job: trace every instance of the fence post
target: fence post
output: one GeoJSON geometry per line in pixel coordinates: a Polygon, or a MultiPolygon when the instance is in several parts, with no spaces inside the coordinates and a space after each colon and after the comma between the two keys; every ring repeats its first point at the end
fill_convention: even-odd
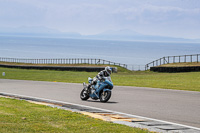
{"type": "Polygon", "coordinates": [[[160,66],[161,64],[161,57],[160,59],[160,66]]]}
{"type": "Polygon", "coordinates": [[[197,64],[198,62],[198,53],[197,55],[197,64]]]}
{"type": "Polygon", "coordinates": [[[163,57],[163,64],[165,64],[165,57],[163,57]]]}
{"type": "Polygon", "coordinates": [[[191,56],[191,63],[192,61],[192,54],[191,56]]]}
{"type": "Polygon", "coordinates": [[[179,64],[180,62],[180,55],[179,57],[179,64]]]}
{"type": "Polygon", "coordinates": [[[186,64],[186,54],[185,57],[184,61],[186,64]]]}
{"type": "Polygon", "coordinates": [[[169,55],[168,58],[168,65],[170,63],[169,59],[169,55]]]}

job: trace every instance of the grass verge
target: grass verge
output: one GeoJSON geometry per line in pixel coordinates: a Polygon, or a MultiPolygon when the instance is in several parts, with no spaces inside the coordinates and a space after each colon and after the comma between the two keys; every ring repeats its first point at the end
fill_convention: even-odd
{"type": "Polygon", "coordinates": [[[147,132],[149,131],[136,128],[132,128],[124,125],[116,124],[96,119],[77,113],[72,113],[72,112],[54,108],[49,107],[42,105],[33,104],[26,101],[13,99],[3,98],[0,97],[0,132],[2,133],[6,132],[7,133],[31,132],[46,132],[50,133],[51,132],[55,133],[62,132],[82,132],[80,133],[89,132],[93,132],[97,133],[106,132],[113,132],[118,133],[116,132],[122,133],[120,132],[137,133],[149,133],[147,132]]]}
{"type": "MultiPolygon", "coordinates": [[[[176,73],[162,73],[147,71],[138,71],[136,72],[127,71],[123,72],[114,73],[111,75],[114,85],[125,86],[149,87],[158,88],[170,89],[183,90],[196,91],[200,91],[200,72],[196,72],[176,73]]],[[[0,68],[0,79],[14,79],[27,80],[44,81],[63,82],[74,83],[78,83],[87,82],[87,78],[89,77],[93,77],[98,73],[96,72],[87,72],[65,71],[43,70],[30,70],[22,69],[4,68],[0,68]],[[6,76],[2,76],[2,72],[5,72],[6,76]]]]}
{"type": "MultiPolygon", "coordinates": [[[[184,63],[173,63],[161,65],[160,67],[189,67],[196,66],[200,66],[200,62],[188,62],[184,63]]],[[[158,67],[159,67],[159,66],[158,65],[158,67]]]]}
{"type": "MultiPolygon", "coordinates": [[[[29,66],[55,66],[70,67],[104,67],[108,66],[108,64],[83,64],[85,63],[81,64],[39,64],[23,63],[18,63],[8,62],[4,62],[0,61],[0,64],[5,65],[11,65],[24,66],[22,65],[29,66]]],[[[127,70],[127,69],[120,66],[114,65],[109,65],[111,67],[117,67],[119,73],[120,72],[129,72],[129,70],[127,70]]]]}

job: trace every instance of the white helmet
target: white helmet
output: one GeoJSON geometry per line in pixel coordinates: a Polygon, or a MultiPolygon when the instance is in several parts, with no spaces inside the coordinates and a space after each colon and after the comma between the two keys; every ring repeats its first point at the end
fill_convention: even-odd
{"type": "Polygon", "coordinates": [[[106,69],[105,70],[109,76],[111,75],[112,71],[112,69],[108,66],[104,68],[106,69]]]}

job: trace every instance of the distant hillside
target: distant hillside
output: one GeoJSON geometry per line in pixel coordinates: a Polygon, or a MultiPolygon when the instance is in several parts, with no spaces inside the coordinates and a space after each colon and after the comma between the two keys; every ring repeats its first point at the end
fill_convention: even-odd
{"type": "Polygon", "coordinates": [[[108,40],[117,40],[134,41],[156,41],[161,42],[159,41],[164,42],[200,42],[200,39],[191,39],[177,38],[161,36],[144,35],[134,31],[128,30],[120,30],[118,31],[109,31],[94,35],[87,36],[87,38],[99,39],[108,40]]]}
{"type": "Polygon", "coordinates": [[[57,30],[52,29],[45,27],[20,27],[18,28],[0,28],[0,35],[3,36],[24,36],[43,37],[53,37],[58,38],[58,37],[62,38],[66,38],[85,39],[89,39],[108,40],[113,40],[132,41],[145,41],[164,42],[189,42],[200,43],[200,39],[194,39],[176,38],[172,37],[158,36],[146,35],[130,30],[127,29],[115,31],[113,30],[107,31],[94,35],[81,35],[80,33],[72,32],[61,32],[57,30]]]}

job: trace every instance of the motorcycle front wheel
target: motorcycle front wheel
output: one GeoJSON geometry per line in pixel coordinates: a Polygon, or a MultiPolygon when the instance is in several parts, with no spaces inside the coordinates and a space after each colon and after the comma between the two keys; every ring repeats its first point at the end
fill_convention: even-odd
{"type": "Polygon", "coordinates": [[[83,100],[87,100],[89,97],[89,95],[85,89],[83,89],[80,94],[80,98],[83,100]]]}
{"type": "Polygon", "coordinates": [[[100,95],[100,101],[102,102],[106,102],[110,99],[111,95],[111,91],[104,91],[106,92],[102,92],[100,95]]]}

